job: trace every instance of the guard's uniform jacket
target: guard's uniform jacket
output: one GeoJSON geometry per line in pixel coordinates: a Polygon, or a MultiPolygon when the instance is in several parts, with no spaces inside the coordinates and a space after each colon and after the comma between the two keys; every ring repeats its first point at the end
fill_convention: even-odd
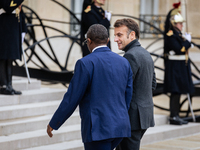
{"type": "MultiPolygon", "coordinates": [[[[83,43],[85,39],[85,35],[87,32],[90,26],[94,24],[100,24],[106,27],[109,33],[109,31],[110,23],[108,19],[106,18],[105,17],[105,12],[100,6],[99,8],[97,7],[92,3],[90,6],[89,4],[85,10],[84,9],[82,13],[81,30],[81,38],[82,48],[83,56],[85,56],[90,53],[88,49],[86,44],[83,44],[83,43]]],[[[109,41],[108,46],[110,49],[110,43],[109,41]]]]}
{"type": "Polygon", "coordinates": [[[21,44],[21,30],[20,19],[16,14],[18,10],[16,10],[19,6],[24,0],[0,0],[0,59],[21,59],[21,51],[22,53],[21,44]]]}
{"type": "Polygon", "coordinates": [[[172,93],[181,94],[192,93],[194,92],[194,88],[192,80],[191,75],[190,61],[188,57],[188,50],[191,46],[191,43],[184,38],[182,37],[182,33],[177,31],[173,29],[167,32],[165,36],[164,48],[165,64],[165,68],[164,87],[164,92],[167,93],[167,92],[172,93]]]}

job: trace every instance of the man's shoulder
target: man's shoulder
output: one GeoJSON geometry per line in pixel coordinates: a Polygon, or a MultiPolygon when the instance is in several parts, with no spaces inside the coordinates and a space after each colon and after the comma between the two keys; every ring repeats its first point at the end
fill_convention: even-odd
{"type": "Polygon", "coordinates": [[[135,47],[129,48],[131,49],[127,51],[124,55],[125,58],[133,59],[139,62],[142,61],[144,60],[142,59],[148,59],[148,60],[152,59],[150,54],[146,49],[141,46],[137,46],[135,47]]]}
{"type": "Polygon", "coordinates": [[[89,54],[78,60],[81,61],[83,63],[87,63],[92,62],[96,60],[96,59],[94,58],[99,57],[97,53],[97,55],[93,52],[89,54]]]}
{"type": "Polygon", "coordinates": [[[77,61],[79,61],[83,63],[89,61],[91,56],[91,54],[89,54],[87,55],[82,58],[77,61]]]}
{"type": "Polygon", "coordinates": [[[87,14],[95,13],[97,10],[97,8],[92,4],[90,5],[89,5],[84,9],[84,13],[87,14]]]}
{"type": "Polygon", "coordinates": [[[88,5],[84,10],[85,14],[86,13],[90,12],[92,8],[91,5],[88,5]]]}
{"type": "Polygon", "coordinates": [[[131,47],[125,54],[131,54],[140,53],[144,53],[148,52],[146,49],[141,46],[133,46],[135,47],[131,47]]]}
{"type": "Polygon", "coordinates": [[[106,59],[106,57],[109,57],[110,59],[114,59],[113,62],[116,58],[117,60],[126,61],[126,59],[118,54],[112,51],[107,47],[100,47],[102,48],[98,49],[91,53],[80,59],[82,62],[93,62],[97,61],[101,59],[106,59]]]}

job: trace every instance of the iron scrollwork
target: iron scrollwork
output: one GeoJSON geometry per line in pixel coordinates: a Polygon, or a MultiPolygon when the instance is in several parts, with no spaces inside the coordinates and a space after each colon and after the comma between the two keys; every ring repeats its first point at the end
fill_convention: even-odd
{"type": "MultiPolygon", "coordinates": [[[[69,63],[70,54],[72,50],[73,46],[78,45],[80,49],[81,44],[80,39],[80,31],[75,35],[71,35],[63,31],[52,26],[44,25],[44,21],[63,24],[75,24],[80,26],[81,21],[77,18],[75,14],[62,4],[55,0],[50,0],[64,9],[70,16],[74,18],[72,22],[67,22],[48,19],[41,19],[37,13],[33,10],[26,6],[22,6],[26,13],[26,20],[28,28],[28,32],[25,41],[26,47],[24,51],[27,57],[27,64],[31,63],[34,64],[35,68],[29,67],[30,76],[44,81],[64,83],[63,84],[69,83],[73,75],[73,70],[68,70],[67,67],[69,63]],[[55,50],[52,45],[51,40],[60,38],[68,39],[70,45],[63,64],[60,63],[60,58],[57,57],[55,50]],[[41,56],[41,52],[53,63],[55,64],[58,69],[53,71],[49,66],[47,62],[41,56]],[[41,28],[45,38],[37,39],[37,34],[35,30],[37,28],[41,28]],[[47,30],[52,30],[58,34],[53,36],[48,36],[47,30]],[[47,42],[48,50],[44,47],[43,42],[47,42]]],[[[162,16],[141,16],[138,18],[133,16],[118,14],[113,14],[112,16],[117,18],[122,17],[126,17],[134,19],[139,21],[144,27],[141,28],[141,34],[146,33],[155,35],[153,41],[145,48],[148,50],[154,46],[163,39],[163,21],[162,16]],[[145,20],[146,17],[150,17],[150,20],[145,20]]],[[[164,57],[163,56],[163,46],[152,49],[150,53],[154,61],[155,65],[155,69],[164,72],[164,68],[157,65],[159,60],[163,61],[164,57]]],[[[200,71],[196,64],[191,60],[191,64],[195,71],[192,71],[192,75],[196,82],[194,82],[195,87],[196,91],[193,96],[200,96],[200,71]]],[[[14,68],[14,75],[21,76],[26,76],[25,70],[23,66],[25,65],[23,64],[20,65],[17,61],[14,68]]],[[[163,94],[163,78],[157,77],[157,89],[154,91],[153,96],[157,96],[163,94]]],[[[154,104],[155,107],[168,111],[169,109],[154,104]]],[[[189,110],[185,111],[180,111],[188,114],[189,110]]],[[[181,106],[184,104],[187,99],[182,102],[181,106]]],[[[200,111],[200,109],[197,109],[193,112],[200,111]]],[[[200,38],[196,38],[194,39],[199,40],[200,38]]]]}

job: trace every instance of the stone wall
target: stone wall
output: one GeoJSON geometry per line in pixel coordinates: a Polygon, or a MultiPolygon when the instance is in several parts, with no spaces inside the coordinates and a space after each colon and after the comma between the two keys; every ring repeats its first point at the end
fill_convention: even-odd
{"type": "MultiPolygon", "coordinates": [[[[68,22],[69,20],[69,14],[64,11],[64,9],[63,9],[51,1],[49,0],[27,0],[23,3],[28,6],[32,8],[33,8],[34,11],[38,12],[39,16],[42,18],[50,18],[56,20],[64,21],[68,22]]],[[[181,0],[182,4],[182,14],[186,20],[185,27],[185,31],[187,30],[192,33],[192,35],[196,37],[200,37],[199,23],[200,21],[200,10],[199,8],[200,4],[200,0],[181,0]]],[[[114,14],[123,14],[132,16],[139,17],[140,11],[140,0],[107,0],[104,9],[110,11],[114,14]]],[[[171,8],[172,8],[172,4],[176,2],[179,2],[179,0],[160,0],[159,3],[159,14],[166,15],[171,8]]],[[[57,23],[46,22],[45,24],[48,25],[50,24],[55,26],[67,32],[69,32],[69,26],[67,25],[60,25],[57,23]]],[[[57,0],[60,2],[70,9],[70,0],[57,0]]],[[[119,19],[116,17],[112,17],[111,24],[112,27],[116,19],[119,19]]]]}
{"type": "MultiPolygon", "coordinates": [[[[61,7],[55,3],[50,0],[25,0],[23,4],[26,5],[32,9],[38,14],[40,18],[45,19],[57,20],[60,21],[69,22],[70,18],[70,16],[68,12],[67,12],[61,7]]],[[[61,30],[67,33],[69,33],[69,29],[70,29],[68,24],[53,23],[53,22],[44,21],[44,25],[51,26],[52,26],[61,30]]],[[[70,8],[70,0],[56,0],[59,2],[63,4],[67,7],[70,8]]],[[[39,30],[36,26],[37,30],[36,30],[37,32],[40,39],[40,36],[44,36],[41,34],[43,33],[40,28],[39,30]]],[[[56,35],[55,34],[52,30],[48,30],[49,36],[54,35],[56,35]]],[[[34,21],[35,24],[39,23],[38,21],[34,21]]],[[[24,9],[25,11],[27,10],[25,9],[24,9]]]]}
{"type": "MultiPolygon", "coordinates": [[[[184,25],[184,31],[189,32],[191,32],[193,37],[199,37],[200,39],[200,29],[199,31],[200,24],[199,26],[200,18],[200,7],[199,9],[200,4],[200,0],[181,0],[181,7],[182,9],[181,13],[184,18],[186,21],[184,25]]],[[[173,8],[173,3],[178,2],[180,1],[178,0],[161,0],[159,6],[159,14],[166,14],[170,11],[169,10],[173,8]]]]}

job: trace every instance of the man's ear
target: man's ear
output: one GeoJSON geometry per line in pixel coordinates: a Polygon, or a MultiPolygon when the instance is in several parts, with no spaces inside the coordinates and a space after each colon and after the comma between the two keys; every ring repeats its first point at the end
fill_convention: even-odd
{"type": "Polygon", "coordinates": [[[92,52],[93,47],[92,49],[91,45],[92,47],[91,43],[92,45],[92,40],[89,38],[87,38],[87,46],[90,52],[92,52]]]}
{"type": "Polygon", "coordinates": [[[107,45],[110,39],[108,38],[106,45],[107,45]]]}
{"type": "Polygon", "coordinates": [[[87,40],[87,41],[89,45],[93,42],[92,41],[89,37],[87,40]]]}
{"type": "Polygon", "coordinates": [[[133,40],[137,39],[136,38],[135,31],[130,31],[132,32],[128,35],[130,35],[130,39],[133,40]]]}

